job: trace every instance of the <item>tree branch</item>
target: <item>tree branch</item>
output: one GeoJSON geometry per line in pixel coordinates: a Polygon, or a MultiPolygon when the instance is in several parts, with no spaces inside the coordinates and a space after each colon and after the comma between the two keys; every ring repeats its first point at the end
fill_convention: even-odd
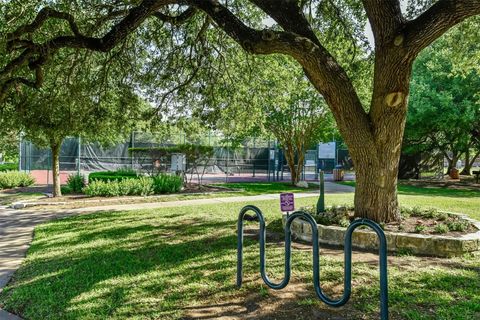
{"type": "Polygon", "coordinates": [[[315,87],[324,97],[335,116],[337,123],[342,123],[344,128],[349,126],[351,130],[342,133],[349,135],[353,132],[364,137],[371,137],[370,125],[368,117],[348,76],[343,68],[338,64],[334,58],[319,42],[296,4],[292,5],[292,1],[281,0],[281,2],[270,0],[251,0],[279,23],[285,31],[257,30],[247,26],[225,7],[215,0],[189,0],[188,2],[208,14],[229,36],[243,47],[248,52],[258,54],[282,53],[290,56],[297,60],[303,67],[307,76],[315,87]],[[282,10],[287,10],[285,16],[282,15],[282,10]]]}
{"type": "Polygon", "coordinates": [[[0,80],[4,80],[0,88],[0,101],[4,98],[8,89],[17,83],[41,85],[42,78],[37,76],[43,73],[39,69],[48,60],[49,56],[58,50],[65,47],[76,48],[83,48],[98,51],[106,52],[110,50],[123,40],[148,17],[165,5],[174,3],[179,1],[171,0],[145,0],[139,5],[131,9],[128,14],[107,33],[102,38],[89,37],[80,33],[73,16],[48,8],[42,9],[32,23],[19,28],[7,36],[8,42],[8,47],[10,51],[27,46],[19,56],[8,63],[0,72],[0,80]],[[57,18],[67,20],[74,36],[58,36],[41,44],[38,44],[20,39],[23,35],[32,33],[38,30],[49,18],[57,18]],[[11,73],[25,65],[28,61],[29,67],[36,70],[36,78],[35,82],[19,77],[12,77],[11,79],[5,80],[11,73]]]}
{"type": "Polygon", "coordinates": [[[190,7],[178,15],[176,16],[172,16],[165,14],[161,12],[155,12],[153,15],[157,18],[163,22],[166,22],[173,25],[177,26],[185,22],[196,14],[197,10],[197,9],[193,7],[190,7]]]}
{"type": "Polygon", "coordinates": [[[480,14],[480,0],[439,0],[417,18],[408,22],[403,33],[407,41],[405,45],[413,49],[414,56],[455,25],[472,16],[480,14]]]}
{"type": "Polygon", "coordinates": [[[264,11],[268,15],[276,21],[285,31],[290,32],[309,39],[317,45],[321,46],[320,42],[315,34],[297,2],[298,1],[280,0],[249,0],[252,2],[264,11]]]}
{"type": "Polygon", "coordinates": [[[401,10],[399,0],[391,0],[381,1],[380,5],[378,0],[362,0],[366,12],[371,25],[375,40],[377,46],[388,41],[403,24],[405,22],[401,10]]]}

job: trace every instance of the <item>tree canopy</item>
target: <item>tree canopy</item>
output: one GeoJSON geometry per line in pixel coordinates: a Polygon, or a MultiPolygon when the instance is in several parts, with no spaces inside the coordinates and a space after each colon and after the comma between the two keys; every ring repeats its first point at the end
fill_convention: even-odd
{"type": "Polygon", "coordinates": [[[475,18],[452,30],[424,51],[417,60],[414,66],[414,72],[411,87],[412,94],[409,103],[409,111],[407,122],[405,140],[407,152],[428,152],[441,151],[450,162],[450,167],[454,166],[461,155],[473,148],[477,157],[480,150],[480,72],[479,65],[471,62],[479,60],[480,46],[478,42],[480,38],[480,22],[479,18],[475,18]],[[466,41],[461,42],[457,40],[466,35],[466,41]]]}
{"type": "Polygon", "coordinates": [[[348,147],[356,168],[357,189],[355,195],[355,215],[385,222],[399,219],[399,212],[396,188],[398,165],[405,124],[410,81],[413,62],[420,52],[452,27],[470,17],[480,14],[480,2],[476,0],[442,0],[434,1],[416,0],[410,16],[403,13],[399,0],[385,1],[366,0],[338,1],[298,0],[175,0],[109,1],[100,3],[94,0],[72,1],[31,1],[2,3],[3,21],[6,25],[0,75],[0,100],[4,100],[19,86],[40,87],[43,82],[44,66],[57,54],[66,48],[102,52],[109,56],[123,56],[123,69],[130,70],[130,78],[144,79],[143,84],[153,83],[139,90],[166,109],[181,107],[177,97],[187,96],[192,101],[202,98],[205,81],[219,78],[214,76],[225,71],[220,67],[225,56],[240,46],[248,54],[284,54],[297,61],[314,88],[319,92],[332,112],[340,132],[348,147]],[[370,50],[363,32],[367,18],[375,40],[371,48],[374,61],[373,76],[362,81],[371,83],[372,91],[368,100],[364,100],[354,81],[358,71],[355,59],[358,53],[370,50]],[[339,46],[347,47],[351,50],[333,50],[339,46]],[[265,21],[271,21],[270,26],[265,27],[265,21]]]}

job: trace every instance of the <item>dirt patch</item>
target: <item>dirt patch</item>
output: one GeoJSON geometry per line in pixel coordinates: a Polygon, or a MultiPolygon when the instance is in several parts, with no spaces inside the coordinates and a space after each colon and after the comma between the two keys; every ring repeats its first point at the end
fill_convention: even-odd
{"type": "Polygon", "coordinates": [[[401,232],[423,234],[432,234],[450,236],[459,236],[475,232],[478,230],[470,223],[457,216],[448,215],[445,219],[440,220],[432,218],[427,218],[415,216],[403,219],[398,223],[392,223],[386,224],[382,227],[385,231],[396,232],[401,232]]]}
{"type": "MultiPolygon", "coordinates": [[[[405,208],[401,207],[400,221],[388,223],[380,224],[383,230],[393,232],[453,236],[460,236],[479,231],[471,222],[459,215],[440,211],[433,209],[422,209],[417,207],[411,208],[405,208]]],[[[327,226],[336,226],[347,227],[354,219],[354,208],[347,206],[333,206],[322,213],[317,214],[315,207],[307,207],[300,209],[311,214],[319,224],[327,226]]]]}
{"type": "MultiPolygon", "coordinates": [[[[312,285],[309,285],[292,281],[284,290],[277,290],[265,289],[263,294],[250,292],[245,294],[232,297],[230,301],[220,301],[203,305],[190,306],[185,309],[185,315],[182,319],[272,319],[280,320],[303,319],[327,319],[331,320],[350,319],[365,319],[358,311],[354,310],[352,304],[348,304],[341,308],[332,308],[325,305],[317,303],[314,299],[318,299],[314,295],[312,285]]],[[[257,281],[261,285],[261,281],[257,281]]]]}

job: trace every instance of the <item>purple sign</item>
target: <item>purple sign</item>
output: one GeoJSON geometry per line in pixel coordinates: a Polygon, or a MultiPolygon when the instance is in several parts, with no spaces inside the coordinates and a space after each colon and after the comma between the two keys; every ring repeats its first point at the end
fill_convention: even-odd
{"type": "Polygon", "coordinates": [[[290,212],[295,210],[294,207],[294,194],[292,193],[281,193],[280,196],[280,203],[281,211],[284,212],[290,212]]]}

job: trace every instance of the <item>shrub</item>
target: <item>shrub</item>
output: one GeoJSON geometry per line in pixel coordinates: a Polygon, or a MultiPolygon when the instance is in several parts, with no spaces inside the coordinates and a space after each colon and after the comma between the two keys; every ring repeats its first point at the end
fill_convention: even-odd
{"type": "Polygon", "coordinates": [[[467,230],[469,226],[469,222],[465,221],[454,221],[447,223],[448,229],[451,231],[458,231],[463,232],[467,230]]]}
{"type": "Polygon", "coordinates": [[[129,169],[119,169],[121,170],[111,171],[97,172],[91,173],[89,174],[88,179],[89,183],[95,181],[120,181],[126,179],[135,179],[139,178],[138,174],[134,171],[129,169]]]}
{"type": "Polygon", "coordinates": [[[442,234],[445,233],[449,232],[449,227],[445,224],[438,224],[435,228],[435,232],[442,234]]]}
{"type": "Polygon", "coordinates": [[[424,225],[418,224],[420,225],[416,225],[414,231],[416,233],[423,233],[421,232],[425,231],[426,227],[424,225]]]}
{"type": "Polygon", "coordinates": [[[159,174],[159,175],[153,177],[153,181],[154,193],[156,194],[173,193],[177,192],[181,190],[183,184],[183,180],[182,177],[174,175],[163,174],[159,174]]]}
{"type": "Polygon", "coordinates": [[[417,206],[413,207],[410,211],[410,215],[415,216],[420,216],[422,212],[422,209],[417,206]]]}
{"type": "Polygon", "coordinates": [[[83,188],[85,187],[85,181],[83,175],[76,173],[78,174],[73,174],[68,176],[67,183],[68,188],[69,186],[70,192],[71,193],[81,193],[83,188]]]}
{"type": "Polygon", "coordinates": [[[11,171],[18,171],[18,167],[19,167],[18,163],[8,163],[3,164],[0,164],[0,172],[11,171]]]}
{"type": "Polygon", "coordinates": [[[335,206],[335,205],[330,208],[327,208],[326,212],[321,213],[317,215],[315,206],[301,208],[300,210],[304,211],[313,215],[318,223],[324,225],[337,225],[345,227],[349,225],[352,218],[351,214],[353,211],[353,207],[349,206],[335,206]]]}
{"type": "Polygon", "coordinates": [[[73,192],[70,186],[66,185],[62,186],[61,187],[61,191],[62,195],[72,194],[71,193],[73,192]]]}
{"type": "Polygon", "coordinates": [[[120,181],[116,180],[110,181],[94,180],[87,186],[83,190],[84,193],[90,196],[111,196],[140,195],[145,196],[153,194],[154,190],[153,185],[153,179],[148,177],[141,177],[137,179],[132,179],[126,178],[120,181]]]}
{"type": "Polygon", "coordinates": [[[6,189],[18,187],[24,187],[33,185],[35,183],[35,179],[28,173],[15,171],[7,171],[5,172],[0,172],[0,189],[6,189]]]}
{"type": "Polygon", "coordinates": [[[428,208],[430,209],[427,209],[420,215],[425,218],[436,219],[439,215],[438,211],[437,210],[433,208],[428,208]]]}

